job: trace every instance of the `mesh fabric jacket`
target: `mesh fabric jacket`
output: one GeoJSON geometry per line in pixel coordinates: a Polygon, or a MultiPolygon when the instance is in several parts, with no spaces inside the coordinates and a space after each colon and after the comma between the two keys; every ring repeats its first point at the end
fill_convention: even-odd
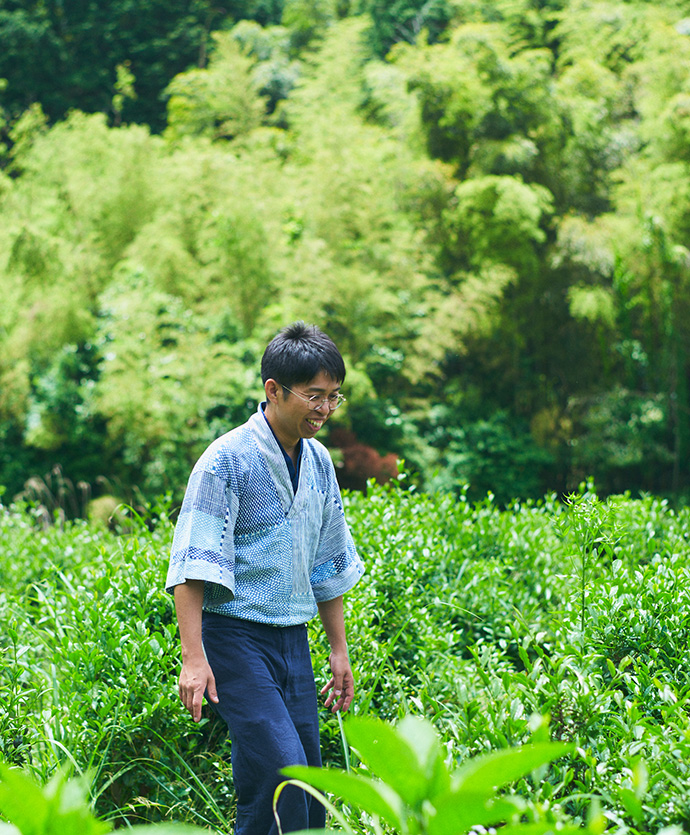
{"type": "Polygon", "coordinates": [[[297,492],[293,490],[284,456],[266,420],[259,411],[247,423],[222,436],[209,446],[192,470],[174,535],[166,584],[168,590],[188,579],[205,580],[204,609],[228,616],[279,626],[303,624],[317,614],[316,602],[330,600],[350,590],[365,572],[347,527],[333,465],[326,448],[315,439],[304,439],[297,492]]]}

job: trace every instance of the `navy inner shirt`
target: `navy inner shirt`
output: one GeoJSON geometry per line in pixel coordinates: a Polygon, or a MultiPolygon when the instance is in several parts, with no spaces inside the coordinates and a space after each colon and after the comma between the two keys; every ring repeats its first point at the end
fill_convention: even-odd
{"type": "Polygon", "coordinates": [[[262,403],[262,414],[273,435],[276,440],[286,462],[294,493],[296,493],[298,487],[299,473],[302,451],[302,440],[300,437],[297,447],[297,467],[293,462],[292,458],[288,455],[272,428],[270,423],[266,417],[265,410],[266,403],[262,403]]]}

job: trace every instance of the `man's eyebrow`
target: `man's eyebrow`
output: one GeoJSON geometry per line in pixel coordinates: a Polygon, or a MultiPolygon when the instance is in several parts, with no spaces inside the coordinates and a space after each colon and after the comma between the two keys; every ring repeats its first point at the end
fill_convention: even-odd
{"type": "Polygon", "coordinates": [[[325,388],[314,386],[309,386],[306,391],[312,391],[316,393],[319,393],[331,391],[335,392],[340,390],[342,384],[338,384],[332,388],[325,388]]]}

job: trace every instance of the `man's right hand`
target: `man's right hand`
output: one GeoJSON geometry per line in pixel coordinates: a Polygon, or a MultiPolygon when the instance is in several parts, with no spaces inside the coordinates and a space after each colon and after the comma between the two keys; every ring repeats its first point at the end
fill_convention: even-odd
{"type": "Polygon", "coordinates": [[[194,722],[199,722],[201,718],[201,712],[204,694],[206,693],[209,700],[215,703],[219,701],[217,693],[214,675],[208,663],[205,659],[201,662],[194,663],[188,662],[183,663],[178,684],[180,699],[193,718],[194,722]]]}
{"type": "Polygon", "coordinates": [[[202,606],[204,591],[204,582],[197,580],[189,580],[175,587],[174,594],[176,611],[180,633],[183,664],[178,684],[179,693],[181,700],[195,722],[200,722],[202,705],[205,692],[210,701],[219,703],[214,675],[203,651],[202,638],[202,606]]]}

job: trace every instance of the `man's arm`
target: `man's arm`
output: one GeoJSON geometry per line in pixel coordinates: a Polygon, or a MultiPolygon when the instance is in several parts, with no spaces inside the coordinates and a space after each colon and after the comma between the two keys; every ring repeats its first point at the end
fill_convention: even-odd
{"type": "Polygon", "coordinates": [[[332,712],[346,711],[351,704],[354,694],[354,679],[349,660],[343,610],[343,599],[342,595],[331,600],[318,602],[319,615],[331,649],[329,660],[332,676],[330,680],[321,690],[322,696],[331,690],[325,702],[325,707],[331,707],[332,712]]]}
{"type": "Polygon", "coordinates": [[[189,580],[174,587],[175,606],[180,633],[182,652],[182,668],[179,679],[179,696],[195,722],[200,721],[204,692],[208,691],[209,699],[217,704],[218,700],[214,676],[203,650],[201,633],[202,608],[204,589],[204,582],[200,580],[189,580]]]}

